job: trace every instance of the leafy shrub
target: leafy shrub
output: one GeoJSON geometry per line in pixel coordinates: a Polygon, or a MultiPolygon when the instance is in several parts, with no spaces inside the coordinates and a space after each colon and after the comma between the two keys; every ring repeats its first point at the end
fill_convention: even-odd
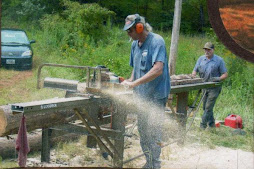
{"type": "Polygon", "coordinates": [[[44,30],[45,31],[52,36],[57,43],[55,44],[60,44],[63,48],[67,46],[68,47],[76,49],[83,47],[85,42],[89,42],[94,41],[96,44],[100,41],[106,41],[109,35],[110,28],[105,25],[110,17],[114,16],[113,12],[101,7],[97,4],[82,4],[82,5],[77,2],[72,2],[68,0],[63,0],[63,6],[66,8],[63,13],[59,14],[50,15],[46,15],[40,22],[44,30]]]}

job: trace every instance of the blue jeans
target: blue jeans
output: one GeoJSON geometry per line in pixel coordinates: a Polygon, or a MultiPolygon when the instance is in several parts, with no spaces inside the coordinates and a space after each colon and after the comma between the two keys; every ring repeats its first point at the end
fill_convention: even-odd
{"type": "Polygon", "coordinates": [[[148,101],[144,106],[141,102],[140,106],[143,106],[143,111],[138,112],[138,129],[140,136],[140,144],[146,158],[146,167],[149,168],[160,168],[160,162],[161,164],[160,158],[161,150],[162,130],[162,126],[164,117],[165,107],[167,99],[168,98],[163,98],[165,99],[153,99],[150,101],[148,101]]]}
{"type": "Polygon", "coordinates": [[[206,93],[204,97],[203,104],[203,108],[204,112],[202,117],[202,121],[200,125],[201,128],[206,128],[208,124],[210,127],[214,127],[215,126],[215,122],[213,109],[215,105],[215,103],[221,91],[221,85],[220,87],[205,89],[206,93]]]}

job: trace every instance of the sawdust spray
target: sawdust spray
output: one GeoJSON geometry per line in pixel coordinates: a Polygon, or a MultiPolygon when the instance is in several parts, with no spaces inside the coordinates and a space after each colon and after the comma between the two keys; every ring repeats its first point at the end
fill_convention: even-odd
{"type": "MultiPolygon", "coordinates": [[[[102,91],[106,96],[111,98],[115,104],[121,107],[121,109],[128,113],[128,116],[135,117],[135,114],[137,117],[137,113],[145,113],[147,117],[148,116],[149,116],[148,121],[151,125],[160,126],[162,127],[162,143],[163,141],[165,145],[167,141],[172,141],[172,139],[176,139],[180,137],[181,136],[179,128],[179,126],[176,120],[169,116],[169,114],[164,111],[165,113],[162,114],[160,109],[157,105],[153,103],[143,99],[133,94],[131,90],[125,89],[118,89],[112,88],[114,89],[102,90],[102,91]]],[[[120,113],[122,112],[117,112],[120,113]]]]}

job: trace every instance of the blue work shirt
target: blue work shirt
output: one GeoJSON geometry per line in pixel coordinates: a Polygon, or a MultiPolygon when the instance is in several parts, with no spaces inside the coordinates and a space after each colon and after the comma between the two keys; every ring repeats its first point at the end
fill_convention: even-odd
{"type": "Polygon", "coordinates": [[[212,58],[210,60],[204,55],[199,58],[193,70],[194,71],[199,72],[200,77],[203,78],[204,78],[205,81],[209,81],[210,78],[215,77],[219,77],[226,72],[227,72],[227,69],[226,69],[224,60],[220,57],[214,54],[212,58]]]}
{"type": "Polygon", "coordinates": [[[130,58],[130,66],[132,66],[134,71],[134,80],[138,79],[145,75],[153,66],[155,62],[163,62],[164,64],[163,69],[163,73],[152,81],[142,84],[138,86],[134,87],[134,92],[142,97],[149,99],[160,99],[167,98],[169,94],[170,90],[170,79],[168,67],[167,56],[166,48],[165,47],[165,43],[163,39],[160,35],[150,32],[149,33],[144,43],[140,46],[138,44],[138,40],[134,41],[132,44],[130,58]]]}

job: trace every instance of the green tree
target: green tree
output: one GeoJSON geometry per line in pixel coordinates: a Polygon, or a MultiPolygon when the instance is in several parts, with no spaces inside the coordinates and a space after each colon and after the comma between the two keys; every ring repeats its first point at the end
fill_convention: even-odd
{"type": "Polygon", "coordinates": [[[108,9],[100,7],[98,4],[81,4],[78,2],[74,2],[67,0],[63,0],[63,6],[65,9],[62,13],[58,14],[58,13],[51,15],[45,15],[40,21],[42,28],[43,28],[45,40],[48,45],[52,45],[61,50],[64,56],[70,56],[74,55],[77,59],[81,59],[83,53],[87,53],[89,55],[93,48],[89,46],[95,44],[95,47],[97,43],[105,44],[110,37],[110,31],[111,27],[107,23],[110,19],[110,18],[114,16],[114,12],[108,10],[108,9]]]}
{"type": "Polygon", "coordinates": [[[210,24],[207,9],[206,0],[185,0],[184,2],[183,0],[182,12],[182,16],[181,29],[183,33],[192,33],[190,34],[197,33],[204,33],[210,26],[210,24]]]}
{"type": "Polygon", "coordinates": [[[5,20],[11,20],[15,22],[23,22],[21,23],[30,22],[34,22],[34,24],[37,24],[37,22],[42,16],[46,14],[50,14],[58,12],[62,12],[63,8],[61,4],[61,0],[10,0],[2,0],[2,13],[5,17],[3,18],[9,18],[5,20]]]}

